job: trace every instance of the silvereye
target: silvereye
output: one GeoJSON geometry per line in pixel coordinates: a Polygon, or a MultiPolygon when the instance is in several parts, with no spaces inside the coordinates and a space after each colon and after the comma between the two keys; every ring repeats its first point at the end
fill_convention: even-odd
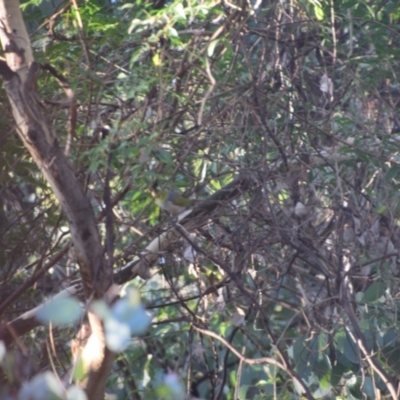
{"type": "Polygon", "coordinates": [[[192,200],[188,199],[184,197],[178,193],[173,191],[168,191],[162,190],[157,193],[155,200],[156,203],[160,208],[165,210],[172,214],[178,214],[188,207],[192,204],[192,200]]]}

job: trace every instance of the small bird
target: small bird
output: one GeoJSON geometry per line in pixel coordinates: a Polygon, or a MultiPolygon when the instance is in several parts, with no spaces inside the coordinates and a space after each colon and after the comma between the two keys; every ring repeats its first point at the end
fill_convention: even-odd
{"type": "Polygon", "coordinates": [[[162,209],[167,211],[171,214],[175,215],[181,213],[185,209],[191,205],[193,201],[189,199],[184,197],[180,194],[174,191],[168,191],[162,190],[157,192],[155,200],[156,204],[162,209]]]}

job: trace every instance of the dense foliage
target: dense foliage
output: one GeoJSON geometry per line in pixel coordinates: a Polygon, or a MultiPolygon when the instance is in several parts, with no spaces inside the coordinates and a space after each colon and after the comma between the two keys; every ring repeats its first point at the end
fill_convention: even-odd
{"type": "MultiPolygon", "coordinates": [[[[37,85],[42,108],[65,151],[97,214],[108,260],[114,264],[117,283],[125,283],[134,277],[118,274],[130,260],[141,255],[149,242],[178,223],[155,205],[154,196],[158,190],[178,190],[194,200],[194,208],[227,187],[238,189],[207,214],[201,213],[190,230],[177,226],[180,233],[150,267],[151,279],[133,279],[154,319],[148,333],[137,337],[119,357],[108,382],[109,391],[127,399],[174,398],[170,387],[183,384],[193,396],[210,399],[395,399],[400,376],[399,307],[399,182],[400,20],[400,4],[396,1],[305,1],[162,1],[128,3],[97,1],[52,3],[32,0],[22,5],[37,60],[42,66],[37,85]],[[106,204],[113,204],[112,214],[105,213],[106,204]]],[[[74,260],[67,221],[51,190],[19,142],[5,95],[1,92],[0,169],[0,306],[3,322],[12,321],[79,280],[79,270],[74,260]]],[[[40,371],[54,369],[62,376],[70,361],[69,346],[79,327],[50,329],[35,322],[14,345],[30,354],[28,366],[14,355],[12,367],[3,360],[2,382],[14,390],[40,371]]]]}

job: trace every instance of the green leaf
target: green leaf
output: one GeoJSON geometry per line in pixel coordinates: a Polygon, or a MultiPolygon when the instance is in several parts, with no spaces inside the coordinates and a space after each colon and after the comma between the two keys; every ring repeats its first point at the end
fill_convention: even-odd
{"type": "Polygon", "coordinates": [[[350,337],[346,331],[342,330],[342,331],[336,333],[334,338],[336,345],[337,356],[338,360],[348,367],[352,367],[352,364],[358,364],[359,360],[357,352],[357,347],[353,340],[350,337]]]}
{"type": "Polygon", "coordinates": [[[396,165],[395,165],[388,170],[385,175],[385,179],[388,183],[389,182],[394,178],[398,177],[400,174],[400,167],[396,165]]]}
{"type": "Polygon", "coordinates": [[[397,334],[394,328],[392,328],[387,331],[387,333],[386,331],[383,337],[383,345],[386,346],[394,347],[396,345],[397,341],[397,334]]]}
{"type": "Polygon", "coordinates": [[[362,390],[368,397],[368,398],[372,400],[375,399],[375,393],[376,393],[373,381],[371,377],[367,376],[366,378],[365,376],[363,387],[362,385],[362,390]]]}
{"type": "Polygon", "coordinates": [[[170,27],[167,28],[167,36],[170,38],[174,38],[179,37],[178,31],[174,28],[170,26],[170,27]]]}
{"type": "Polygon", "coordinates": [[[164,400],[183,400],[186,398],[185,393],[185,388],[178,375],[174,372],[170,372],[164,376],[164,380],[162,385],[157,388],[157,393],[159,397],[164,400]]]}
{"type": "Polygon", "coordinates": [[[379,205],[378,207],[377,205],[376,212],[378,214],[383,214],[387,211],[388,207],[385,205],[379,205]]]}
{"type": "Polygon", "coordinates": [[[37,319],[44,323],[51,323],[56,326],[72,325],[81,318],[83,311],[80,305],[78,300],[72,297],[66,296],[60,296],[52,299],[47,302],[41,307],[37,313],[37,319]]]}
{"type": "Polygon", "coordinates": [[[104,301],[98,300],[92,303],[91,308],[104,322],[107,347],[114,352],[120,352],[124,350],[129,346],[132,336],[137,336],[146,332],[150,325],[152,317],[145,309],[140,300],[139,292],[135,289],[128,286],[125,296],[117,300],[110,308],[104,301]]]}
{"type": "Polygon", "coordinates": [[[357,345],[346,331],[346,339],[344,343],[344,354],[347,358],[350,361],[354,364],[358,364],[359,363],[359,359],[357,349],[357,345]]]}
{"type": "Polygon", "coordinates": [[[348,372],[348,368],[342,364],[341,363],[337,363],[337,364],[333,366],[330,376],[330,382],[333,387],[336,387],[337,385],[340,381],[344,373],[348,372]]]}
{"type": "Polygon", "coordinates": [[[81,353],[81,351],[78,351],[77,355],[75,356],[75,360],[73,370],[73,381],[77,382],[82,381],[85,377],[85,369],[83,359],[81,353]]]}
{"type": "Polygon", "coordinates": [[[134,7],[135,6],[131,3],[127,3],[123,4],[120,8],[121,10],[126,9],[130,9],[134,7]]]}
{"type": "Polygon", "coordinates": [[[157,151],[154,151],[155,155],[160,159],[160,161],[164,162],[164,163],[169,165],[174,166],[175,164],[170,152],[167,151],[162,149],[158,149],[157,151]]]}
{"type": "Polygon", "coordinates": [[[310,371],[314,370],[315,366],[318,361],[318,340],[315,336],[308,341],[306,335],[301,335],[296,341],[293,347],[293,357],[295,361],[296,366],[296,370],[302,378],[304,378],[309,375],[310,371]]]}
{"type": "Polygon", "coordinates": [[[159,54],[158,52],[153,55],[152,60],[153,64],[158,67],[159,66],[161,66],[162,62],[159,54]]]}
{"type": "Polygon", "coordinates": [[[372,303],[376,301],[382,297],[385,291],[386,287],[386,285],[382,282],[374,282],[365,292],[362,301],[366,303],[372,303]]]}
{"type": "Polygon", "coordinates": [[[327,381],[325,382],[330,382],[330,373],[332,369],[332,366],[329,357],[325,354],[322,359],[318,362],[316,367],[315,370],[316,375],[321,379],[323,378],[327,381]]]}
{"type": "Polygon", "coordinates": [[[398,348],[393,348],[389,346],[385,346],[382,350],[383,359],[385,360],[389,368],[395,372],[396,374],[400,374],[400,349],[398,348]]]}
{"type": "Polygon", "coordinates": [[[248,385],[242,385],[239,390],[239,399],[242,400],[246,400],[247,398],[248,385]]]}
{"type": "Polygon", "coordinates": [[[322,20],[324,19],[324,12],[320,4],[314,4],[314,12],[317,19],[321,21],[322,20]]]}
{"type": "Polygon", "coordinates": [[[182,3],[183,2],[178,2],[175,6],[173,10],[176,18],[186,20],[186,15],[184,7],[182,3]]]}
{"type": "Polygon", "coordinates": [[[67,389],[67,400],[87,400],[87,398],[86,394],[83,389],[75,385],[72,386],[67,389]]]}
{"type": "Polygon", "coordinates": [[[62,400],[64,392],[63,388],[59,380],[55,377],[53,373],[48,371],[37,375],[29,382],[24,384],[22,388],[19,393],[18,400],[62,400]]]}

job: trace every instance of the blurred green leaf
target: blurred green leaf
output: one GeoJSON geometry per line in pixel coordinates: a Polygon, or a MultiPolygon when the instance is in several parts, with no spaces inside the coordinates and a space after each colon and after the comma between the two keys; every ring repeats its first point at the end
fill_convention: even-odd
{"type": "Polygon", "coordinates": [[[39,320],[44,323],[51,323],[55,326],[72,325],[81,318],[83,311],[81,306],[78,300],[72,297],[63,296],[59,296],[52,299],[46,302],[38,311],[36,315],[39,320]]]}
{"type": "Polygon", "coordinates": [[[366,303],[372,303],[380,299],[384,294],[386,289],[386,285],[382,282],[374,282],[369,287],[364,293],[364,295],[362,301],[366,303]]]}

